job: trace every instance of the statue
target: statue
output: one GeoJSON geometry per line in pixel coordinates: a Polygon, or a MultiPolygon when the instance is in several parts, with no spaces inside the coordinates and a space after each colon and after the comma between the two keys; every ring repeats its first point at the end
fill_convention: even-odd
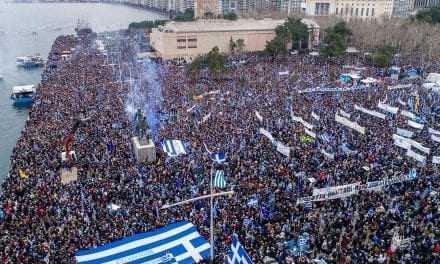
{"type": "Polygon", "coordinates": [[[146,117],[142,114],[141,109],[138,109],[135,118],[136,116],[136,132],[140,140],[145,139],[147,142],[150,141],[151,137],[150,136],[150,132],[147,121],[146,117]]]}

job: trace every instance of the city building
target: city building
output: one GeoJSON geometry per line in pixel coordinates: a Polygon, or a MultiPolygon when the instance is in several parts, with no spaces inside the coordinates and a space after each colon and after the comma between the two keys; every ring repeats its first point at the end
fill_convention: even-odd
{"type": "Polygon", "coordinates": [[[308,0],[305,5],[305,13],[309,16],[330,16],[328,15],[337,16],[346,19],[367,19],[376,20],[391,17],[393,12],[393,0],[323,0],[308,0]]]}
{"type": "MultiPolygon", "coordinates": [[[[208,53],[215,46],[219,47],[220,51],[226,53],[230,52],[229,44],[231,39],[235,41],[241,38],[244,42],[244,51],[259,51],[264,50],[266,43],[275,37],[275,28],[284,23],[284,20],[263,19],[259,20],[253,19],[241,19],[233,21],[217,19],[215,20],[201,20],[190,22],[178,22],[172,21],[163,26],[153,29],[150,38],[151,44],[155,51],[155,55],[164,59],[183,58],[188,59],[192,59],[200,55],[208,53]]],[[[303,19],[302,22],[306,24],[309,28],[310,33],[309,38],[309,49],[319,44],[319,25],[313,21],[308,19],[303,19]]]]}
{"type": "Polygon", "coordinates": [[[221,8],[220,0],[194,0],[194,14],[195,18],[207,18],[205,17],[213,18],[218,17],[220,13],[220,6],[221,8]]]}
{"type": "Polygon", "coordinates": [[[413,12],[414,8],[415,1],[413,0],[394,0],[393,7],[392,17],[406,17],[410,15],[413,12]]]}
{"type": "Polygon", "coordinates": [[[415,8],[418,9],[424,8],[428,8],[436,6],[440,6],[440,0],[415,0],[414,5],[415,8]]]}

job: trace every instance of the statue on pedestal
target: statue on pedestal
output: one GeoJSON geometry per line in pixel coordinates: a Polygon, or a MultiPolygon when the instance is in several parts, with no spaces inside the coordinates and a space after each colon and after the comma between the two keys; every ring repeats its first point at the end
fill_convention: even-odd
{"type": "Polygon", "coordinates": [[[139,138],[140,141],[142,141],[146,140],[146,142],[149,142],[151,138],[150,131],[146,118],[142,113],[141,109],[138,109],[135,118],[136,116],[136,133],[139,138]]]}

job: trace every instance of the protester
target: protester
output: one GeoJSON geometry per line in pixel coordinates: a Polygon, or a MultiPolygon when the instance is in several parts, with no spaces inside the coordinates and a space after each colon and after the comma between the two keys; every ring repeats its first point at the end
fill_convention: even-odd
{"type": "MultiPolygon", "coordinates": [[[[78,249],[94,247],[141,232],[145,232],[184,219],[191,221],[205,238],[209,238],[209,200],[201,200],[194,203],[162,210],[160,206],[210,193],[209,175],[213,168],[225,170],[227,188],[235,191],[234,196],[215,198],[215,263],[222,263],[235,232],[255,263],[264,263],[270,259],[279,263],[313,263],[314,259],[322,259],[329,263],[440,263],[438,195],[439,189],[438,166],[431,162],[432,156],[440,156],[439,143],[432,140],[428,128],[439,130],[437,113],[432,111],[440,99],[439,95],[422,89],[420,79],[391,81],[381,70],[368,65],[362,58],[344,57],[341,63],[335,64],[307,55],[272,58],[256,54],[243,54],[230,58],[230,71],[222,76],[211,76],[206,70],[189,77],[185,68],[175,61],[149,62],[158,69],[156,79],[161,86],[160,97],[152,110],[158,115],[169,117],[161,120],[155,136],[157,160],[154,164],[136,163],[129,140],[134,134],[132,118],[127,112],[125,102],[132,86],[122,78],[128,78],[135,53],[128,43],[119,45],[119,65],[110,65],[109,59],[95,48],[93,35],[81,33],[78,37],[68,36],[58,37],[54,43],[29,118],[12,154],[10,172],[4,183],[0,203],[0,263],[74,263],[74,254],[78,249]],[[408,173],[413,167],[418,173],[414,180],[394,184],[373,192],[363,192],[344,198],[297,205],[296,199],[312,195],[313,189],[360,182],[365,183],[408,173]],[[414,132],[412,139],[431,149],[424,166],[407,155],[392,141],[397,127],[414,132]],[[381,112],[377,107],[379,101],[416,114],[425,129],[419,130],[409,126],[405,116],[388,114],[382,119],[353,110],[355,105],[381,112]],[[362,76],[375,78],[377,82],[368,87],[356,82],[344,83],[338,80],[348,64],[358,67],[362,76]],[[62,163],[63,141],[78,118],[84,119],[76,133],[72,147],[78,160],[62,163]],[[189,154],[168,158],[159,145],[162,139],[179,139],[186,143],[189,154]],[[342,110],[367,131],[363,135],[335,121],[335,114],[342,110]],[[60,182],[60,169],[75,166],[78,170],[78,180],[65,185],[60,182]],[[279,152],[272,142],[259,132],[260,128],[267,129],[277,141],[290,148],[289,157],[279,152]],[[204,146],[211,150],[226,153],[226,162],[220,165],[213,163],[204,146]],[[304,125],[291,119],[293,114],[312,126],[317,139],[305,134],[304,125]],[[66,50],[72,50],[72,58],[64,63],[59,55],[66,50]],[[387,90],[388,85],[411,84],[409,88],[387,90]],[[108,204],[117,204],[121,209],[109,210],[108,204]],[[323,154],[322,149],[333,155],[333,160],[323,154]],[[199,114],[189,111],[195,104],[199,114]],[[340,92],[329,92],[329,88],[338,88],[340,92]],[[299,237],[306,243],[297,246],[299,237]]],[[[140,90],[146,96],[152,87],[147,85],[140,90]]]]}

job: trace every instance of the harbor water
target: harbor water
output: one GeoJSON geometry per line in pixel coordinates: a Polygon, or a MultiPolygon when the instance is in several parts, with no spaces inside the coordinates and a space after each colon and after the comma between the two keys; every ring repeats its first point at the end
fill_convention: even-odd
{"type": "Polygon", "coordinates": [[[0,76],[4,76],[0,83],[0,183],[8,173],[11,153],[28,117],[28,110],[13,107],[9,98],[12,87],[17,85],[38,84],[41,78],[42,68],[27,70],[16,67],[15,58],[19,56],[32,55],[39,52],[45,59],[53,42],[58,35],[69,34],[73,33],[78,20],[86,21],[95,32],[99,32],[126,28],[129,23],[146,20],[165,19],[162,15],[147,11],[125,6],[95,3],[4,3],[0,1],[0,76]]]}

